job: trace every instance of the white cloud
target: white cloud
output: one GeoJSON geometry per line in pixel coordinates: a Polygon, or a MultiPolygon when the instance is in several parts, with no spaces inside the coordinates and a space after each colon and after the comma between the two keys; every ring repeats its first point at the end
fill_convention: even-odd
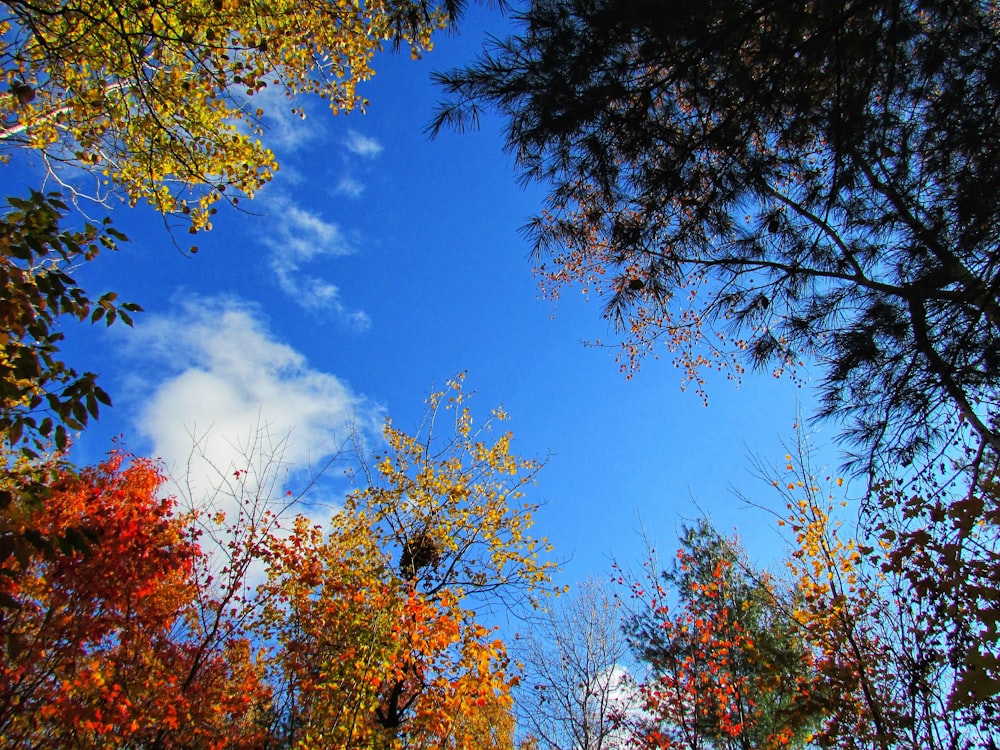
{"type": "Polygon", "coordinates": [[[139,430],[151,441],[153,454],[163,459],[171,475],[188,483],[193,495],[204,494],[235,472],[253,470],[263,483],[269,473],[279,472],[278,483],[308,475],[341,452],[353,429],[370,432],[381,412],[334,376],[311,368],[301,353],[274,339],[256,309],[233,299],[187,300],[174,314],[148,317],[136,332],[132,350],[144,359],[144,397],[138,420],[139,430]],[[261,461],[271,462],[266,471],[261,461]]]}
{"type": "Polygon", "coordinates": [[[274,235],[267,240],[269,244],[279,249],[287,256],[298,262],[308,261],[320,255],[342,256],[354,253],[354,248],[337,225],[326,221],[316,213],[299,208],[282,199],[278,199],[273,202],[271,214],[274,235]]]}
{"type": "Polygon", "coordinates": [[[319,214],[297,207],[284,198],[276,197],[270,201],[270,215],[262,227],[264,231],[261,240],[270,250],[269,261],[270,269],[282,290],[303,308],[311,310],[331,310],[343,321],[359,330],[367,329],[372,321],[364,311],[349,309],[343,302],[337,286],[319,276],[316,261],[325,258],[349,255],[355,251],[355,245],[336,224],[325,220],[319,214]]]}
{"type": "Polygon", "coordinates": [[[365,185],[350,175],[346,174],[341,177],[335,192],[338,194],[342,194],[352,198],[358,198],[364,192],[365,185]]]}
{"type": "Polygon", "coordinates": [[[341,505],[349,487],[341,470],[356,463],[355,440],[374,443],[383,412],[333,375],[311,368],[301,353],[273,338],[256,307],[230,298],[200,298],[185,301],[170,315],[148,315],[131,336],[129,351],[142,362],[133,380],[134,401],[138,403],[137,427],[153,446],[149,453],[163,461],[170,479],[164,491],[177,497],[182,507],[199,510],[202,533],[198,543],[207,554],[208,571],[219,585],[254,587],[267,575],[262,559],[248,558],[246,569],[233,562],[232,549],[250,550],[253,536],[264,532],[282,535],[289,529],[292,516],[302,513],[314,523],[325,524],[341,505]],[[229,578],[233,570],[241,571],[237,580],[229,578]]]}
{"type": "Polygon", "coordinates": [[[347,137],[345,144],[348,150],[352,153],[356,155],[368,158],[373,158],[379,155],[383,148],[381,144],[375,139],[365,136],[354,130],[348,130],[347,137]]]}
{"type": "MultiPolygon", "coordinates": [[[[268,86],[247,99],[246,105],[251,111],[259,108],[264,111],[262,139],[265,145],[273,150],[293,153],[301,149],[324,134],[325,130],[321,124],[322,117],[306,118],[297,113],[302,111],[302,102],[291,99],[280,86],[268,86]]],[[[326,114],[320,110],[319,115],[326,114]]]]}

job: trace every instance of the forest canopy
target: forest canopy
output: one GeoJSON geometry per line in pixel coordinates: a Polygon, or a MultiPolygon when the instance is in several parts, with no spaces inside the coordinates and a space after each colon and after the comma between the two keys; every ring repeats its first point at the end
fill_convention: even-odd
{"type": "MultiPolygon", "coordinates": [[[[545,204],[527,226],[544,292],[554,297],[573,285],[601,294],[621,340],[620,367],[633,377],[643,356],[667,351],[702,392],[706,367],[739,379],[749,365],[806,381],[819,371],[823,416],[841,420],[867,482],[861,491],[826,471],[814,471],[804,431],[777,471],[762,470],[779,503],[740,498],[771,513],[773,532],[787,543],[774,572],[753,560],[739,537],[705,519],[683,528],[676,556],[661,564],[650,547],[640,574],[619,563],[565,597],[548,537],[534,535],[541,461],[519,455],[502,407],[476,419],[460,375],[429,395],[420,427],[407,429],[292,348],[261,334],[249,313],[207,338],[205,358],[189,356],[181,317],[161,326],[156,344],[181,376],[131,381],[133,399],[158,403],[154,421],[176,425],[234,394],[226,428],[257,409],[252,437],[212,465],[205,436],[190,428],[189,476],[172,485],[163,462],[116,448],[95,466],[76,468],[71,444],[112,401],[92,372],[76,372],[60,351],[75,323],[131,325],[141,306],[83,288],[93,260],[126,240],[107,220],[84,219],[80,205],[151,204],[147,217],[196,234],[211,229],[216,208],[254,197],[278,169],[267,139],[268,115],[321,97],[336,114],[367,108],[359,89],[384,46],[403,47],[418,58],[461,13],[462,0],[162,1],[0,0],[0,161],[34,159],[41,188],[6,200],[0,236],[0,745],[46,748],[140,747],[548,750],[819,748],[996,750],[1000,737],[1000,341],[999,28],[997,4],[964,0],[676,0],[535,0],[514,15],[517,31],[465,68],[437,77],[447,96],[431,129],[474,125],[483,110],[499,111],[522,176],[547,188],[545,204]],[[329,417],[328,429],[308,429],[295,466],[264,415],[270,396],[304,420],[329,417]],[[332,465],[345,466],[347,489],[318,483],[332,465]],[[202,458],[211,476],[191,478],[202,458]],[[220,351],[228,366],[203,363],[220,351]]],[[[597,523],[622,515],[614,500],[671,502],[662,485],[631,482],[630,465],[668,463],[652,440],[608,451],[606,421],[576,466],[585,489],[552,499],[586,531],[590,554],[609,541],[597,523]],[[619,483],[607,497],[586,498],[598,471],[619,483]]],[[[395,308],[419,321],[430,295],[448,315],[427,328],[453,346],[463,336],[496,351],[498,338],[457,326],[469,310],[429,283],[395,308]]],[[[305,246],[347,233],[285,194],[271,204],[297,217],[279,236],[303,256],[324,255],[305,246]]],[[[404,379],[431,347],[398,324],[395,378],[404,379]]],[[[407,280],[451,278],[463,246],[439,275],[430,253],[411,253],[407,280]]],[[[349,129],[344,158],[373,159],[382,143],[349,129]]],[[[192,296],[207,329],[233,309],[192,296]]],[[[299,317],[284,323],[330,344],[331,332],[299,317]]],[[[565,435],[579,426],[552,408],[539,419],[565,435]]],[[[402,179],[407,229],[422,195],[402,179]]],[[[389,298],[388,263],[367,276],[389,298]]],[[[364,362],[371,351],[351,340],[345,355],[364,362]]],[[[307,182],[310,202],[339,194],[307,182]]],[[[470,274],[487,277],[486,253],[469,263],[470,274]]],[[[440,190],[429,214],[446,216],[440,190]]],[[[722,466],[718,451],[701,466],[722,466]]]]}

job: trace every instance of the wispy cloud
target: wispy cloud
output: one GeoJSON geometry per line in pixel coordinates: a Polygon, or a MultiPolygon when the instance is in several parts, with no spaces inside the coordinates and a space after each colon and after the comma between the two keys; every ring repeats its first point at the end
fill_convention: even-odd
{"type": "Polygon", "coordinates": [[[367,158],[373,158],[379,155],[383,149],[382,145],[375,139],[364,135],[354,130],[348,130],[347,137],[345,141],[346,148],[353,154],[367,158]]]}
{"type": "Polygon", "coordinates": [[[364,184],[349,174],[346,174],[341,177],[335,192],[353,198],[358,198],[364,191],[364,184]]]}
{"type": "Polygon", "coordinates": [[[260,107],[264,113],[263,119],[264,139],[267,146],[275,150],[290,153],[297,152],[324,134],[325,129],[322,125],[323,115],[328,114],[320,109],[317,116],[306,118],[301,115],[301,103],[289,98],[281,87],[269,86],[255,94],[247,100],[247,107],[252,110],[260,107]]]}
{"type": "Polygon", "coordinates": [[[320,276],[316,265],[320,259],[348,255],[355,252],[355,245],[335,223],[326,220],[316,212],[306,210],[294,205],[286,198],[278,197],[270,200],[270,217],[262,226],[261,242],[270,249],[269,260],[270,269],[282,290],[301,306],[310,310],[331,310],[345,323],[360,330],[368,329],[371,322],[367,314],[360,310],[351,310],[344,304],[337,286],[320,276]]]}

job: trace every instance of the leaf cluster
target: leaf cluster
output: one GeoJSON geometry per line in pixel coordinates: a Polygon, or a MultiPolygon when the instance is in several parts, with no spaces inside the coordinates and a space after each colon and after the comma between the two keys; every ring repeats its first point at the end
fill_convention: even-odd
{"type": "Polygon", "coordinates": [[[143,199],[163,213],[184,214],[193,233],[210,227],[214,202],[235,192],[251,197],[278,169],[273,153],[261,143],[263,109],[260,94],[270,86],[286,95],[314,94],[326,100],[335,113],[366,105],[356,87],[372,75],[371,60],[386,42],[409,44],[414,57],[431,47],[430,35],[449,21],[448,11],[459,13],[462,3],[452,0],[442,8],[423,0],[380,0],[362,3],[319,0],[280,0],[264,3],[235,0],[175,0],[80,3],[45,0],[27,2],[16,0],[0,5],[0,64],[7,89],[0,97],[0,150],[29,149],[41,155],[52,173],[63,163],[87,170],[95,177],[98,197],[117,186],[131,205],[143,199]]]}
{"type": "Polygon", "coordinates": [[[884,573],[898,580],[921,605],[914,622],[927,644],[922,658],[918,662],[920,679],[928,679],[935,669],[947,671],[951,684],[947,699],[948,709],[967,715],[973,714],[983,726],[995,724],[1000,716],[1000,664],[997,660],[1000,637],[998,622],[1000,595],[1000,555],[998,551],[1000,520],[1000,487],[995,464],[980,481],[968,487],[954,481],[936,489],[906,492],[901,483],[885,483],[878,488],[878,510],[871,522],[881,555],[874,548],[864,550],[878,562],[884,573]]]}
{"type": "Polygon", "coordinates": [[[224,736],[229,747],[260,747],[262,727],[251,719],[258,704],[266,704],[269,696],[246,640],[230,636],[214,642],[209,659],[201,657],[212,637],[198,628],[199,590],[192,575],[199,550],[188,533],[190,518],[176,512],[173,501],[156,498],[164,477],[148,462],[114,455],[103,464],[78,474],[62,473],[53,483],[44,506],[36,507],[23,519],[23,528],[57,539],[76,531],[94,542],[83,548],[59,547],[25,561],[17,575],[5,575],[19,563],[10,557],[0,560],[0,584],[4,597],[15,603],[0,614],[3,658],[0,662],[0,736],[7,745],[46,748],[85,747],[216,747],[224,736]]]}
{"type": "Polygon", "coordinates": [[[0,427],[6,446],[34,458],[53,441],[58,450],[66,450],[70,430],[82,430],[99,412],[100,404],[111,405],[108,394],[97,385],[95,373],[79,373],[59,358],[59,342],[64,338],[59,326],[60,315],[94,323],[102,321],[109,326],[117,320],[132,325],[132,314],[142,309],[134,303],[118,303],[116,293],[105,294],[94,300],[77,283],[71,274],[77,264],[91,260],[102,249],[115,249],[117,242],[126,239],[107,222],[100,227],[88,225],[81,231],[64,230],[59,226],[68,208],[57,196],[33,192],[28,199],[8,198],[9,210],[0,220],[0,286],[3,290],[0,312],[0,427]]]}
{"type": "Polygon", "coordinates": [[[650,674],[639,686],[646,705],[643,712],[628,718],[634,737],[645,746],[665,748],[770,748],[807,746],[821,712],[798,710],[799,688],[813,670],[812,653],[793,617],[795,593],[764,572],[753,570],[736,540],[721,537],[704,518],[695,526],[684,529],[675,562],[668,570],[656,571],[654,559],[647,562],[647,579],[629,581],[635,606],[626,630],[636,655],[649,666],[650,674]]]}
{"type": "Polygon", "coordinates": [[[344,519],[360,513],[371,525],[388,564],[396,568],[401,578],[409,579],[430,595],[448,590],[457,597],[518,592],[516,597],[530,597],[543,592],[555,563],[540,560],[540,554],[552,550],[547,539],[536,539],[529,534],[538,505],[524,499],[541,465],[535,460],[518,457],[511,451],[512,432],[492,433],[508,416],[499,408],[482,425],[475,424],[459,377],[449,382],[446,390],[431,394],[425,428],[415,435],[404,432],[387,422],[383,432],[388,448],[365,468],[366,486],[347,498],[344,519]],[[443,437],[437,433],[443,419],[452,422],[443,437]]]}
{"type": "Polygon", "coordinates": [[[940,486],[931,494],[903,492],[904,482],[887,483],[874,490],[878,500],[850,533],[838,519],[836,492],[810,473],[807,456],[787,457],[790,482],[774,481],[788,502],[787,524],[795,535],[795,546],[788,564],[801,597],[793,615],[813,653],[814,672],[803,683],[797,704],[800,709],[820,712],[823,721],[815,740],[820,747],[912,748],[941,747],[986,749],[997,743],[997,672],[990,655],[995,647],[992,607],[997,597],[993,545],[996,522],[990,487],[970,492],[963,499],[956,484],[940,486]]]}

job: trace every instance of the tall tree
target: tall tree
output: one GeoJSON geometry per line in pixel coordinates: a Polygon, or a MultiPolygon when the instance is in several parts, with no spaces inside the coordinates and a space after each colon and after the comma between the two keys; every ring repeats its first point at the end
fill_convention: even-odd
{"type": "Polygon", "coordinates": [[[678,0],[669,4],[615,0],[534,0],[519,17],[520,33],[498,44],[474,65],[439,77],[449,95],[432,126],[474,124],[481,107],[495,108],[506,118],[507,143],[525,177],[549,185],[545,209],[528,224],[543,285],[553,294],[574,282],[607,297],[605,315],[623,333],[624,368],[665,344],[699,386],[702,368],[717,368],[738,377],[745,361],[782,372],[815,358],[822,366],[823,415],[847,419],[861,466],[910,464],[959,436],[999,449],[1000,335],[1000,170],[994,157],[1000,147],[1000,26],[994,4],[977,0],[752,0],[678,0]]]}
{"type": "Polygon", "coordinates": [[[164,478],[150,462],[114,455],[101,465],[76,475],[64,472],[55,479],[44,507],[32,508],[18,517],[5,507],[4,519],[36,535],[80,540],[77,544],[56,544],[46,555],[24,556],[6,533],[0,537],[0,586],[7,605],[0,616],[0,736],[6,746],[47,748],[136,747],[219,747],[223,737],[229,747],[259,747],[265,736],[255,717],[269,704],[270,694],[245,633],[204,631],[200,626],[199,583],[194,574],[200,551],[191,534],[191,518],[175,512],[173,501],[157,497],[164,478]]]}
{"type": "Polygon", "coordinates": [[[812,671],[812,653],[794,618],[794,593],[768,574],[752,569],[737,541],[721,537],[704,519],[697,526],[684,529],[676,559],[670,569],[659,571],[654,560],[647,561],[646,579],[629,581],[636,609],[629,625],[630,641],[638,656],[649,666],[650,675],[639,685],[645,709],[628,717],[635,741],[642,747],[693,750],[748,750],[755,748],[805,747],[819,718],[817,711],[796,710],[800,684],[812,671]]]}
{"type": "Polygon", "coordinates": [[[274,661],[281,684],[277,706],[284,742],[296,747],[361,748],[442,747],[471,750],[511,747],[510,690],[513,682],[503,641],[478,617],[475,605],[526,604],[547,589],[552,564],[538,558],[549,545],[528,535],[535,506],[522,498],[539,465],[510,453],[511,433],[488,434],[506,418],[501,410],[477,427],[466,405],[459,378],[431,397],[425,429],[414,436],[387,424],[384,431],[387,447],[364,471],[365,486],[350,494],[325,531],[300,518],[290,536],[273,542],[262,635],[278,645],[274,661]],[[453,423],[442,435],[439,431],[446,419],[453,423]]]}
{"type": "Polygon", "coordinates": [[[503,414],[474,427],[458,382],[431,398],[431,423],[454,415],[454,432],[445,437],[413,436],[386,425],[387,447],[324,530],[302,516],[289,523],[280,454],[256,453],[264,441],[253,443],[248,467],[223,472],[201,508],[180,512],[175,500],[159,498],[164,478],[151,462],[115,454],[102,465],[76,474],[53,468],[48,477],[45,506],[0,505],[0,743],[20,747],[182,747],[448,748],[454,750],[513,750],[512,688],[515,681],[502,640],[475,609],[501,603],[504,591],[526,604],[547,590],[552,564],[540,559],[548,544],[529,536],[534,506],[521,496],[539,466],[510,452],[510,432],[486,435],[503,414]],[[19,543],[20,535],[39,540],[39,549],[19,543]]]}
{"type": "Polygon", "coordinates": [[[571,748],[578,750],[613,750],[626,747],[627,737],[619,723],[628,711],[638,706],[628,669],[632,662],[624,631],[624,607],[608,584],[595,579],[588,579],[550,603],[528,629],[510,644],[511,655],[521,667],[521,680],[515,695],[515,712],[521,734],[532,739],[540,750],[571,748]]]}

